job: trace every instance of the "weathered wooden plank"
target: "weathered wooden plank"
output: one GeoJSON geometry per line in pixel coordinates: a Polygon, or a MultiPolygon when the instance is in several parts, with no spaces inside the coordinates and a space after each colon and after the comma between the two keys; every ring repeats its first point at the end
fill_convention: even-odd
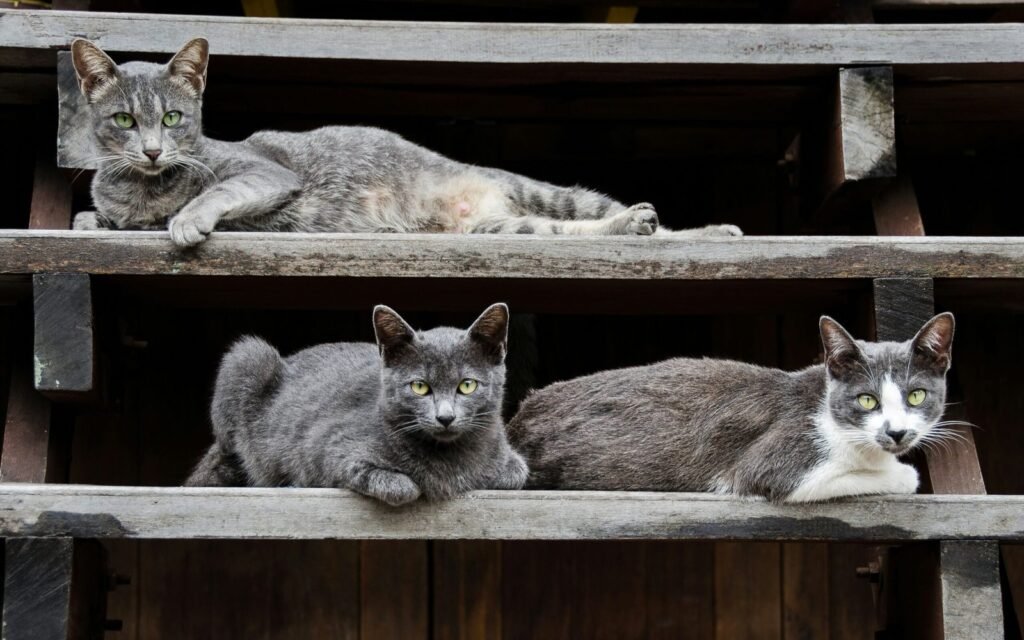
{"type": "Polygon", "coordinates": [[[37,390],[43,392],[90,392],[94,384],[94,351],[92,295],[89,274],[33,274],[34,310],[34,383],[37,390]]]}
{"type": "Polygon", "coordinates": [[[832,148],[828,154],[828,187],[831,192],[849,183],[896,176],[896,164],[893,72],[890,66],[842,68],[838,74],[835,119],[833,126],[832,148]]]}
{"type": "Polygon", "coordinates": [[[175,249],[165,232],[103,232],[1,231],[0,236],[0,275],[48,272],[136,275],[378,277],[483,278],[699,280],[852,279],[895,277],[974,278],[1024,278],[1024,240],[1017,238],[930,238],[822,237],[783,236],[689,240],[673,238],[504,236],[500,235],[217,233],[193,251],[175,249]]]}
{"type": "Polygon", "coordinates": [[[74,540],[70,538],[23,538],[6,540],[5,546],[3,620],[3,640],[66,640],[69,636],[71,613],[70,605],[73,569],[74,540]]]}
{"type": "Polygon", "coordinates": [[[396,539],[667,539],[891,541],[896,540],[1024,540],[1024,496],[959,496],[918,495],[852,499],[842,502],[808,505],[780,505],[701,494],[598,492],[484,491],[440,504],[419,503],[395,510],[347,491],[328,489],[255,489],[120,487],[12,484],[0,486],[0,535],[6,537],[65,536],[101,538],[396,539]]]}
{"type": "Polygon", "coordinates": [[[996,542],[978,541],[968,542],[942,541],[940,545],[942,616],[945,640],[1001,640],[1004,636],[1004,629],[999,569],[999,546],[996,542]]]}
{"type": "Polygon", "coordinates": [[[869,63],[910,65],[1007,63],[1024,62],[1024,26],[1013,24],[928,25],[672,24],[648,24],[629,27],[595,24],[500,24],[284,19],[250,19],[231,17],[59,12],[6,11],[0,20],[0,48],[49,50],[67,47],[72,36],[89,38],[107,51],[173,54],[190,37],[203,36],[211,40],[214,55],[323,59],[402,60],[497,63],[570,63],[716,65],[840,66],[869,63]]]}
{"type": "Polygon", "coordinates": [[[913,337],[925,322],[934,315],[934,281],[929,278],[881,278],[873,281],[874,306],[876,333],[876,339],[900,341],[913,337]]]}

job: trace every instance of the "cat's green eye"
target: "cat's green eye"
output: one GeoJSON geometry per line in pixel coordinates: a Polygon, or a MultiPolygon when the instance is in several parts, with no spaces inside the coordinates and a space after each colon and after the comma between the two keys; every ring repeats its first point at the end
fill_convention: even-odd
{"type": "Polygon", "coordinates": [[[126,129],[132,128],[135,124],[135,120],[129,113],[122,112],[114,114],[113,119],[116,125],[121,128],[126,129]]]}
{"type": "Polygon", "coordinates": [[[464,395],[468,395],[473,393],[478,387],[478,382],[474,380],[470,379],[465,379],[460,382],[458,388],[458,392],[464,395]]]}
{"type": "Polygon", "coordinates": [[[907,397],[907,402],[912,406],[917,406],[921,405],[924,401],[927,395],[925,390],[921,389],[917,389],[910,392],[907,397]]]}
{"type": "Polygon", "coordinates": [[[425,396],[430,392],[430,388],[428,384],[420,380],[416,380],[411,383],[411,388],[414,393],[420,396],[425,396]]]}
{"type": "Polygon", "coordinates": [[[861,394],[857,396],[858,403],[865,409],[868,410],[874,410],[878,405],[878,401],[876,397],[870,394],[861,394]]]}
{"type": "Polygon", "coordinates": [[[183,114],[179,111],[170,111],[165,113],[162,119],[163,124],[168,127],[173,127],[177,126],[180,122],[183,114]]]}

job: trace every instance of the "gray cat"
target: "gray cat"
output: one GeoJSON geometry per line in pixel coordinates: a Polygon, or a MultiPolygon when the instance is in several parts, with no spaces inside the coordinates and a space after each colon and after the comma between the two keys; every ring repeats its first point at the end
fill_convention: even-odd
{"type": "Polygon", "coordinates": [[[416,333],[394,310],[378,305],[372,315],[378,346],[368,343],[338,343],[315,346],[283,359],[273,347],[255,336],[241,339],[225,355],[218,374],[211,410],[215,441],[186,483],[191,486],[291,486],[348,488],[395,506],[411,502],[422,495],[431,500],[445,499],[474,489],[519,489],[529,473],[523,459],[509,447],[500,413],[503,399],[508,312],[504,303],[490,306],[466,331],[444,327],[416,333]]]}
{"type": "Polygon", "coordinates": [[[826,363],[792,373],[728,360],[675,359],[648,366],[608,371],[552,385],[529,396],[507,428],[514,447],[525,455],[531,470],[528,486],[536,488],[682,491],[704,491],[745,496],[762,496],[777,502],[809,502],[859,494],[914,493],[919,485],[916,469],[896,459],[917,445],[935,443],[951,436],[942,417],[954,327],[953,315],[945,313],[932,318],[910,342],[856,342],[838,323],[824,316],[819,323],[826,363]]]}
{"type": "MultiPolygon", "coordinates": [[[[202,95],[206,85],[208,46],[204,39],[191,40],[165,65],[133,61],[119,66],[94,44],[80,39],[72,43],[72,58],[81,91],[88,103],[90,122],[100,154],[91,190],[96,211],[79,213],[74,222],[75,229],[121,228],[168,229],[175,244],[186,247],[202,242],[215,228],[240,231],[512,233],[634,235],[664,234],[653,206],[644,202],[628,207],[599,193],[578,187],[564,188],[496,169],[476,167],[451,160],[384,130],[362,127],[327,127],[304,133],[261,131],[241,142],[223,142],[203,136],[201,124],[202,95]]],[[[676,233],[688,236],[743,235],[734,225],[716,225],[676,233]]]]}

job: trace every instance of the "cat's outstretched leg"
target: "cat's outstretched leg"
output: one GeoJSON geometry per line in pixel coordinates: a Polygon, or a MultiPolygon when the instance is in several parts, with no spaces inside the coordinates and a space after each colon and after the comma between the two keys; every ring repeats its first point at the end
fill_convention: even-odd
{"type": "Polygon", "coordinates": [[[689,238],[712,237],[740,237],[744,235],[742,231],[738,226],[730,224],[715,224],[697,228],[678,230],[672,230],[661,227],[653,234],[659,236],[667,236],[689,238]]]}
{"type": "Polygon", "coordinates": [[[511,215],[492,216],[479,221],[468,229],[472,233],[504,233],[558,235],[653,235],[658,228],[658,218],[653,206],[647,203],[639,203],[607,218],[601,219],[573,220],[558,220],[532,215],[521,216],[511,215]]]}
{"type": "Polygon", "coordinates": [[[196,466],[183,486],[201,487],[224,486],[248,486],[247,477],[236,457],[223,451],[218,443],[214,443],[196,466]]]}
{"type": "Polygon", "coordinates": [[[72,226],[74,230],[88,230],[117,229],[118,227],[111,219],[95,211],[84,211],[76,214],[72,226]]]}
{"type": "Polygon", "coordinates": [[[810,473],[800,485],[783,500],[786,502],[812,502],[859,495],[914,494],[919,486],[919,475],[915,468],[907,464],[901,463],[894,459],[879,470],[864,470],[852,472],[844,470],[833,473],[828,465],[810,473]]]}

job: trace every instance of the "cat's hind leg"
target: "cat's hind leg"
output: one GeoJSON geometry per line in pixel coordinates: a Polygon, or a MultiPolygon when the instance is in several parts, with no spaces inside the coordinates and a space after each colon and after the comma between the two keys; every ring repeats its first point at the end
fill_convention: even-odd
{"type": "Polygon", "coordinates": [[[533,215],[496,215],[487,217],[470,226],[468,230],[472,233],[503,233],[557,235],[653,235],[658,228],[658,217],[652,206],[646,203],[640,203],[604,219],[566,220],[559,220],[533,215]]]}
{"type": "Polygon", "coordinates": [[[196,466],[186,481],[184,486],[199,487],[226,486],[239,487],[248,485],[247,477],[239,461],[235,455],[224,452],[218,443],[214,443],[196,466]]]}

